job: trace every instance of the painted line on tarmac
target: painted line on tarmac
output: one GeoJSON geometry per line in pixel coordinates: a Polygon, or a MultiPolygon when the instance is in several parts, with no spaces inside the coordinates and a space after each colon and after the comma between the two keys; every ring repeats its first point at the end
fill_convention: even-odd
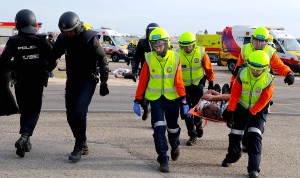
{"type": "MultiPolygon", "coordinates": [[[[133,110],[98,110],[92,109],[87,112],[89,113],[129,113],[134,114],[133,110]]],[[[291,115],[300,116],[300,113],[283,112],[271,112],[268,114],[275,115],[291,115]]],[[[66,110],[64,109],[42,109],[42,112],[66,112],[66,110]]]]}

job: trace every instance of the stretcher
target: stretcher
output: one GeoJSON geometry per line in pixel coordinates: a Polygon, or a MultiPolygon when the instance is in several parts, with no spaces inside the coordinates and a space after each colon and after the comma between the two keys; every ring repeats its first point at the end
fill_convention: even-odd
{"type": "Polygon", "coordinates": [[[194,116],[196,116],[205,120],[204,125],[203,123],[202,128],[206,126],[208,123],[208,121],[217,122],[223,123],[227,123],[227,121],[222,118],[218,119],[216,119],[205,117],[199,114],[197,107],[198,109],[198,103],[196,106],[189,110],[189,113],[193,115],[194,116]]]}

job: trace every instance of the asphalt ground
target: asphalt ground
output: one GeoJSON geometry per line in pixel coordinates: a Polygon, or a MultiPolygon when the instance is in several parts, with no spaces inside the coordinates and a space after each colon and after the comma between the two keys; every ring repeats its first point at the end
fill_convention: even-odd
{"type": "MultiPolygon", "coordinates": [[[[71,132],[66,120],[66,116],[64,112],[42,112],[38,123],[31,141],[33,147],[30,153],[26,153],[25,158],[19,158],[15,153],[14,143],[19,137],[18,131],[19,127],[19,115],[14,115],[0,118],[0,131],[1,135],[0,154],[0,177],[121,177],[169,177],[173,178],[186,177],[203,177],[207,178],[228,177],[244,178],[248,177],[247,172],[247,154],[243,154],[242,158],[239,161],[228,168],[221,167],[221,163],[227,153],[229,129],[223,124],[210,122],[204,129],[204,136],[198,140],[196,145],[191,147],[184,145],[188,138],[184,122],[179,120],[181,128],[181,143],[180,147],[181,153],[178,161],[170,161],[170,173],[160,173],[157,169],[159,165],[156,161],[157,155],[155,151],[151,129],[149,120],[143,121],[132,113],[89,113],[87,130],[88,144],[90,150],[90,154],[84,157],[77,163],[70,163],[67,158],[74,145],[74,140],[71,132]]],[[[293,116],[287,115],[283,117],[278,115],[269,115],[263,141],[263,150],[261,166],[261,177],[272,178],[296,178],[300,177],[300,145],[299,138],[300,116],[293,116]]]]}
{"type": "MultiPolygon", "coordinates": [[[[242,158],[235,164],[228,168],[221,167],[221,163],[227,153],[229,129],[223,124],[210,122],[204,129],[204,136],[198,140],[197,145],[189,147],[184,144],[188,139],[185,123],[179,119],[181,130],[180,158],[175,162],[170,160],[170,174],[160,173],[157,169],[159,165],[156,161],[156,154],[149,120],[143,121],[132,112],[132,103],[122,109],[111,111],[105,109],[95,109],[88,113],[88,121],[87,132],[90,154],[82,157],[81,161],[75,164],[68,162],[68,156],[74,145],[74,140],[70,129],[67,123],[64,109],[50,110],[44,109],[31,140],[33,147],[31,152],[26,154],[24,158],[19,158],[15,153],[14,143],[19,137],[19,115],[0,117],[0,132],[2,137],[0,147],[0,177],[212,177],[247,177],[247,154],[243,154],[242,158]]],[[[283,77],[275,76],[274,104],[271,108],[271,114],[269,114],[263,142],[263,156],[261,164],[261,177],[275,178],[280,177],[296,178],[300,177],[300,133],[299,129],[300,107],[298,90],[299,86],[299,76],[296,75],[296,81],[294,85],[288,86],[283,83],[283,77]]],[[[119,87],[129,87],[130,92],[138,85],[127,79],[110,77],[109,86],[117,92],[119,87]]],[[[223,84],[227,82],[229,74],[225,67],[217,69],[216,83],[223,84]]],[[[49,86],[63,87],[64,79],[50,79],[49,86]]],[[[99,96],[95,94],[93,100],[97,101],[99,96]]],[[[112,94],[105,101],[110,100],[112,94]]],[[[51,89],[44,92],[51,92],[51,89]]]]}

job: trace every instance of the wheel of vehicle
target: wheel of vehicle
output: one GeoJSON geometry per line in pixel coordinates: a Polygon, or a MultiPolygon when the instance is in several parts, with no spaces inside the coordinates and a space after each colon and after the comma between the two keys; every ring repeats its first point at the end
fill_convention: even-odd
{"type": "Polygon", "coordinates": [[[228,65],[227,63],[229,71],[233,71],[235,67],[235,64],[237,64],[233,61],[228,61],[228,65]]]}
{"type": "Polygon", "coordinates": [[[219,57],[217,64],[217,66],[222,66],[221,61],[221,59],[219,57]]]}
{"type": "Polygon", "coordinates": [[[115,62],[119,62],[119,58],[120,59],[118,54],[112,54],[111,57],[112,61],[115,62]]]}

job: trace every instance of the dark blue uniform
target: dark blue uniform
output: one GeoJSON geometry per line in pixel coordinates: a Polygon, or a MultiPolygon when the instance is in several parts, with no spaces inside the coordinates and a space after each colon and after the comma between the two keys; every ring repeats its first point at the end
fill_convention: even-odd
{"type": "Polygon", "coordinates": [[[106,55],[103,49],[100,45],[97,36],[97,32],[91,31],[92,30],[87,31],[83,30],[77,36],[70,38],[66,37],[62,34],[59,35],[53,47],[51,54],[51,63],[65,54],[67,78],[65,92],[65,102],[67,113],[67,119],[77,144],[82,144],[86,142],[86,118],[89,106],[97,84],[99,80],[97,66],[99,67],[100,77],[101,83],[106,83],[108,79],[108,74],[109,70],[106,55]]]}
{"type": "Polygon", "coordinates": [[[47,43],[45,37],[44,39],[33,34],[26,34],[19,31],[19,34],[14,36],[10,37],[7,43],[4,51],[0,59],[0,63],[2,70],[6,65],[9,69],[11,67],[13,74],[13,78],[16,82],[14,86],[18,106],[19,106],[21,116],[20,117],[20,134],[25,134],[31,136],[37,123],[40,114],[42,103],[43,90],[44,86],[47,86],[48,76],[47,67],[47,58],[52,47],[47,43]],[[11,61],[12,58],[14,58],[12,62],[11,61]]]}

